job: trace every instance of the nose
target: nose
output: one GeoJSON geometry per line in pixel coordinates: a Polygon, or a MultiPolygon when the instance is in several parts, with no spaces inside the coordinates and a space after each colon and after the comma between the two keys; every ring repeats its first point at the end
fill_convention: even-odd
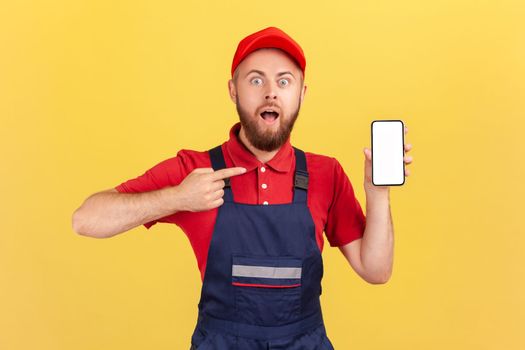
{"type": "Polygon", "coordinates": [[[265,94],[265,98],[267,101],[270,100],[274,100],[278,97],[277,96],[273,88],[271,86],[269,90],[265,94]]]}

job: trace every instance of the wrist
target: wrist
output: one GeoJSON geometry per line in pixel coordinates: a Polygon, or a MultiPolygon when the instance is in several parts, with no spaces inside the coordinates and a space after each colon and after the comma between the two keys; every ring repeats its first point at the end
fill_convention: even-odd
{"type": "Polygon", "coordinates": [[[374,200],[378,200],[389,199],[390,191],[390,186],[378,186],[372,185],[366,186],[365,184],[365,194],[367,198],[367,199],[374,200]]]}
{"type": "Polygon", "coordinates": [[[171,186],[166,188],[161,191],[161,199],[162,205],[170,211],[170,213],[173,213],[184,210],[181,204],[180,195],[180,188],[177,186],[171,186]]]}

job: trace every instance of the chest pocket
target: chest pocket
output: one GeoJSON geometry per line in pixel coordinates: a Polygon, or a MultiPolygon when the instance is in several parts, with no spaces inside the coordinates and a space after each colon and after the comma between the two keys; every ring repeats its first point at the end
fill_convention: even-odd
{"type": "Polygon", "coordinates": [[[289,323],[296,320],[301,315],[301,303],[302,259],[288,256],[264,256],[232,255],[232,284],[234,291],[236,315],[241,322],[265,326],[272,326],[289,323]]]}

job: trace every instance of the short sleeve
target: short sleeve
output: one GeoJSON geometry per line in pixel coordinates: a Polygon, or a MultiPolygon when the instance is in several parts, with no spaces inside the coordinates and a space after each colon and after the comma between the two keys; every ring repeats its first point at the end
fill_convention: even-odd
{"type": "Polygon", "coordinates": [[[333,180],[333,198],[329,208],[325,230],[327,239],[331,247],[342,246],[362,237],[366,224],[366,219],[360,204],[355,195],[351,182],[338,161],[334,157],[333,180]]]}
{"type": "MultiPolygon", "coordinates": [[[[146,171],[141,175],[123,182],[114,188],[121,193],[136,193],[147,192],[160,189],[169,186],[174,186],[179,185],[189,172],[187,164],[187,155],[184,149],[177,153],[177,156],[161,161],[146,171]]],[[[167,220],[169,216],[144,223],[144,226],[148,229],[158,222],[170,222],[167,220]]]]}

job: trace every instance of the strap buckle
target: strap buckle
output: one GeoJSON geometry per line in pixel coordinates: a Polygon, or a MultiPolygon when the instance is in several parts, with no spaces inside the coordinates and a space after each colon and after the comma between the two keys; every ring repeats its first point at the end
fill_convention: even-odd
{"type": "Polygon", "coordinates": [[[297,169],[295,173],[294,184],[294,186],[302,189],[307,190],[308,188],[309,177],[307,172],[297,169]]]}

